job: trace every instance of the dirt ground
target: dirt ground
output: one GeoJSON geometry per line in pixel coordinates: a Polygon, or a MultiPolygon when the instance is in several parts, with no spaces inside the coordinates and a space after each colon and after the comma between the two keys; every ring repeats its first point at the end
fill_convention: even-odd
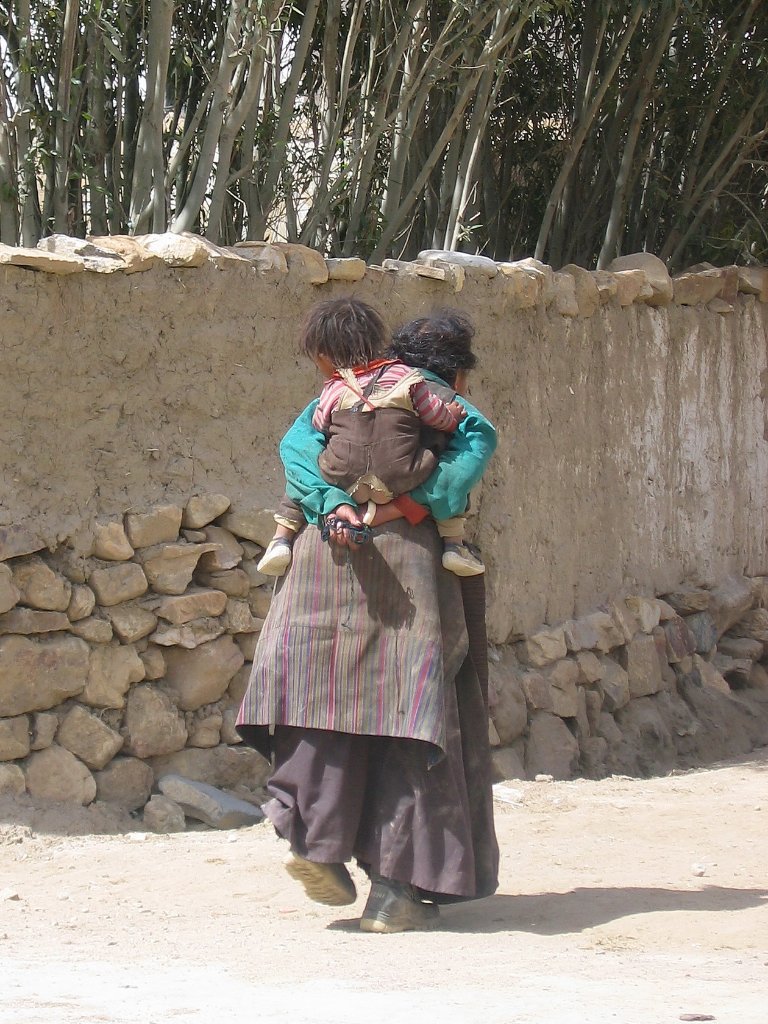
{"type": "Polygon", "coordinates": [[[692,1014],[724,1024],[768,1023],[768,748],[746,760],[658,779],[511,783],[497,789],[497,827],[503,855],[500,892],[487,901],[444,909],[439,931],[385,936],[362,934],[356,926],[367,886],[358,872],[359,903],[339,911],[312,905],[279,865],[284,849],[267,824],[229,833],[200,829],[164,837],[133,831],[108,835],[93,831],[115,829],[116,821],[99,809],[66,813],[6,805],[0,809],[0,1020],[4,1024],[202,1024],[206,1022],[377,1024],[426,1019],[452,1024],[667,1024],[692,1014]]]}

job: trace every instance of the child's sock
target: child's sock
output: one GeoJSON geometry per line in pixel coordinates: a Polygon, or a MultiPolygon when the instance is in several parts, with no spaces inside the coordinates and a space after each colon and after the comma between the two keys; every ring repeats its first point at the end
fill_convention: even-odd
{"type": "Polygon", "coordinates": [[[444,552],[442,558],[442,564],[444,568],[458,576],[465,577],[479,575],[485,573],[485,567],[481,560],[477,558],[463,542],[453,542],[444,540],[444,552]]]}
{"type": "Polygon", "coordinates": [[[281,537],[271,539],[257,567],[258,571],[266,575],[282,576],[292,561],[292,541],[281,537]]]}

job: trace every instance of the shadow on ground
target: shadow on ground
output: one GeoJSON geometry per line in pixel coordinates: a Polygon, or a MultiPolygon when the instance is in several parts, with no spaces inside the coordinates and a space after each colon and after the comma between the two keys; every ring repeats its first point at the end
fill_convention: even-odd
{"type": "MultiPolygon", "coordinates": [[[[441,908],[440,930],[461,933],[528,932],[543,935],[577,933],[615,920],[640,914],[680,912],[691,913],[739,911],[764,905],[768,898],[768,889],[735,889],[713,886],[692,891],[662,888],[579,888],[563,893],[539,893],[519,895],[498,894],[483,900],[441,908]]],[[[334,921],[330,929],[358,930],[359,920],[334,921]]]]}

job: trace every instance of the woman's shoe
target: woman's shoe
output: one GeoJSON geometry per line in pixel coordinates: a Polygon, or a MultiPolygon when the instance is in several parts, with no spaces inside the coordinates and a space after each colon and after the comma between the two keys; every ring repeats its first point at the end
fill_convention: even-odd
{"type": "Polygon", "coordinates": [[[354,902],[357,895],[354,883],[346,867],[340,863],[329,864],[310,861],[291,851],[284,860],[284,865],[289,875],[303,885],[308,897],[315,902],[330,906],[344,906],[354,902]]]}
{"type": "Polygon", "coordinates": [[[413,930],[428,930],[437,924],[439,913],[437,905],[422,902],[418,900],[412,886],[390,880],[381,879],[372,883],[370,893],[360,923],[361,930],[366,932],[385,933],[394,933],[413,930]]]}

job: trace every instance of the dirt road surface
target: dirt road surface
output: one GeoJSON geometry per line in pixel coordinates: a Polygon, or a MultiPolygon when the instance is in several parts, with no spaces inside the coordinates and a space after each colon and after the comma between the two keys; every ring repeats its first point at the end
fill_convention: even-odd
{"type": "Polygon", "coordinates": [[[338,910],[312,905],[280,866],[285,849],[266,823],[230,833],[199,829],[165,837],[134,831],[109,835],[91,834],[116,824],[100,810],[49,811],[5,804],[0,812],[0,1024],[327,1024],[396,1024],[401,1021],[434,1021],[443,1024],[671,1024],[693,1014],[723,1024],[768,1024],[768,749],[744,761],[658,779],[511,783],[497,789],[497,826],[503,856],[500,892],[491,899],[443,910],[440,931],[384,936],[361,933],[356,925],[368,886],[357,871],[358,904],[338,910]]]}

